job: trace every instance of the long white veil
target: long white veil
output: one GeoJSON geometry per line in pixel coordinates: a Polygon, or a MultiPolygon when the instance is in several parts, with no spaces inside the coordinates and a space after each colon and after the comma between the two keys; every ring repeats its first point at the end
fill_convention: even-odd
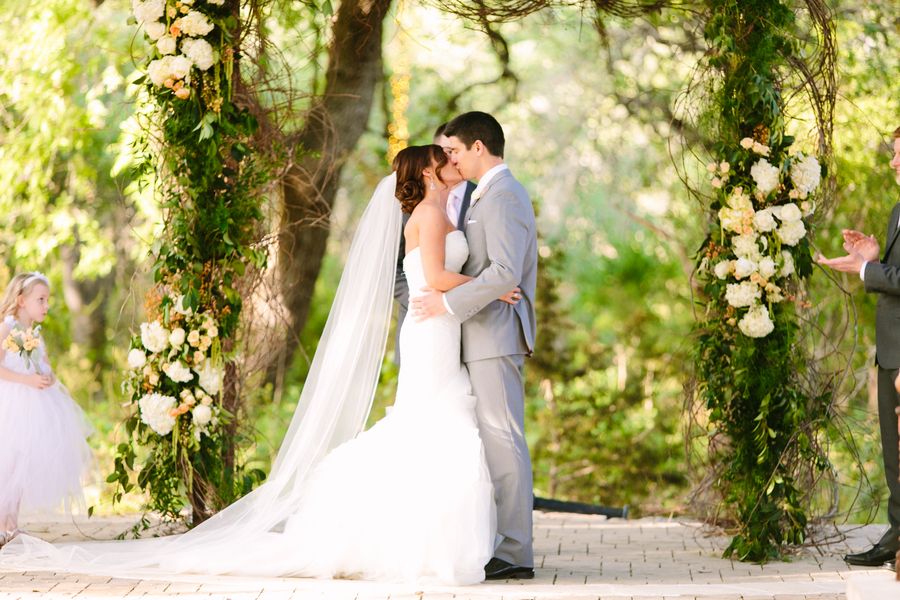
{"type": "MultiPolygon", "coordinates": [[[[390,321],[401,223],[400,203],[395,199],[396,174],[392,174],[379,182],[355,234],[337,292],[292,421],[278,453],[268,480],[254,491],[185,534],[155,539],[53,545],[23,534],[0,550],[0,569],[69,571],[129,576],[171,574],[171,565],[179,565],[181,557],[194,566],[207,550],[223,547],[242,548],[275,530],[294,513],[311,470],[332,449],[356,436],[364,427],[373,400],[383,358],[390,321]]],[[[198,563],[202,572],[222,572],[216,565],[198,563]]]]}

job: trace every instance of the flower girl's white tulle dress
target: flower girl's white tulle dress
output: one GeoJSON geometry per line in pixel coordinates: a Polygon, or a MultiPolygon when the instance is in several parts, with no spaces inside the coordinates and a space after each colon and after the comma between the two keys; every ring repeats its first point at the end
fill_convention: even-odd
{"type": "MultiPolygon", "coordinates": [[[[18,504],[22,515],[47,513],[62,508],[68,512],[73,506],[83,506],[82,488],[83,480],[92,461],[92,456],[85,440],[91,430],[81,410],[58,381],[46,389],[37,389],[27,385],[0,379],[0,513],[14,512],[18,504]]],[[[2,366],[18,373],[36,373],[35,363],[45,373],[50,371],[42,339],[40,345],[34,350],[30,361],[16,353],[5,350],[2,366]]],[[[9,327],[17,326],[14,317],[8,316],[3,322],[9,327]]]]}

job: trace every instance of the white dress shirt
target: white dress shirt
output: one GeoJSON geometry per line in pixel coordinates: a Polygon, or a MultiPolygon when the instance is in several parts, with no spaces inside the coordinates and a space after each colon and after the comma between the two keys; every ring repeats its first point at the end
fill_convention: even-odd
{"type": "MultiPolygon", "coordinates": [[[[473,206],[481,197],[490,181],[501,172],[508,170],[508,166],[504,163],[500,163],[490,169],[480,178],[476,187],[471,196],[471,202],[473,206]]],[[[455,314],[450,307],[446,299],[446,295],[442,294],[442,301],[447,313],[452,315],[455,314]]],[[[448,210],[449,208],[449,199],[448,201],[448,210]]]]}
{"type": "Polygon", "coordinates": [[[464,180],[451,189],[449,194],[446,206],[446,211],[449,221],[455,226],[457,225],[459,217],[459,213],[464,197],[468,182],[464,180]]]}

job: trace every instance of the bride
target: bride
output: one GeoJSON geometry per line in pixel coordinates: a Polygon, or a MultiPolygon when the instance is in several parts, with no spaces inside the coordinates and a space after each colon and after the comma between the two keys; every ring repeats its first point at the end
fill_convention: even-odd
{"type": "MultiPolygon", "coordinates": [[[[496,524],[493,491],[475,418],[474,403],[467,372],[460,362],[460,324],[448,316],[420,321],[405,319],[399,336],[403,356],[395,404],[386,417],[361,434],[373,398],[387,337],[402,210],[411,214],[405,230],[407,252],[403,263],[411,291],[430,287],[444,292],[471,279],[459,273],[469,254],[466,238],[446,217],[447,186],[443,183],[455,169],[439,146],[407,147],[394,159],[394,172],[379,183],[356,233],[334,302],[295,415],[266,484],[184,535],[144,540],[53,545],[24,534],[0,550],[0,569],[53,570],[131,576],[184,572],[272,576],[347,577],[387,581],[462,584],[481,582],[495,546],[496,524]]],[[[515,304],[511,293],[501,299],[515,304]]]]}

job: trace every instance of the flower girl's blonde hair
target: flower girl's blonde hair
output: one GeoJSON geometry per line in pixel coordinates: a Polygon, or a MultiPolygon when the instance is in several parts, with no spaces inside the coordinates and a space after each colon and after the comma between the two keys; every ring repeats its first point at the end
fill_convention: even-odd
{"type": "Polygon", "coordinates": [[[7,287],[6,292],[0,305],[0,318],[4,318],[11,315],[14,315],[18,307],[18,298],[23,295],[29,292],[38,284],[43,284],[49,288],[49,283],[46,277],[40,273],[34,272],[25,272],[17,275],[12,279],[7,287]]]}

